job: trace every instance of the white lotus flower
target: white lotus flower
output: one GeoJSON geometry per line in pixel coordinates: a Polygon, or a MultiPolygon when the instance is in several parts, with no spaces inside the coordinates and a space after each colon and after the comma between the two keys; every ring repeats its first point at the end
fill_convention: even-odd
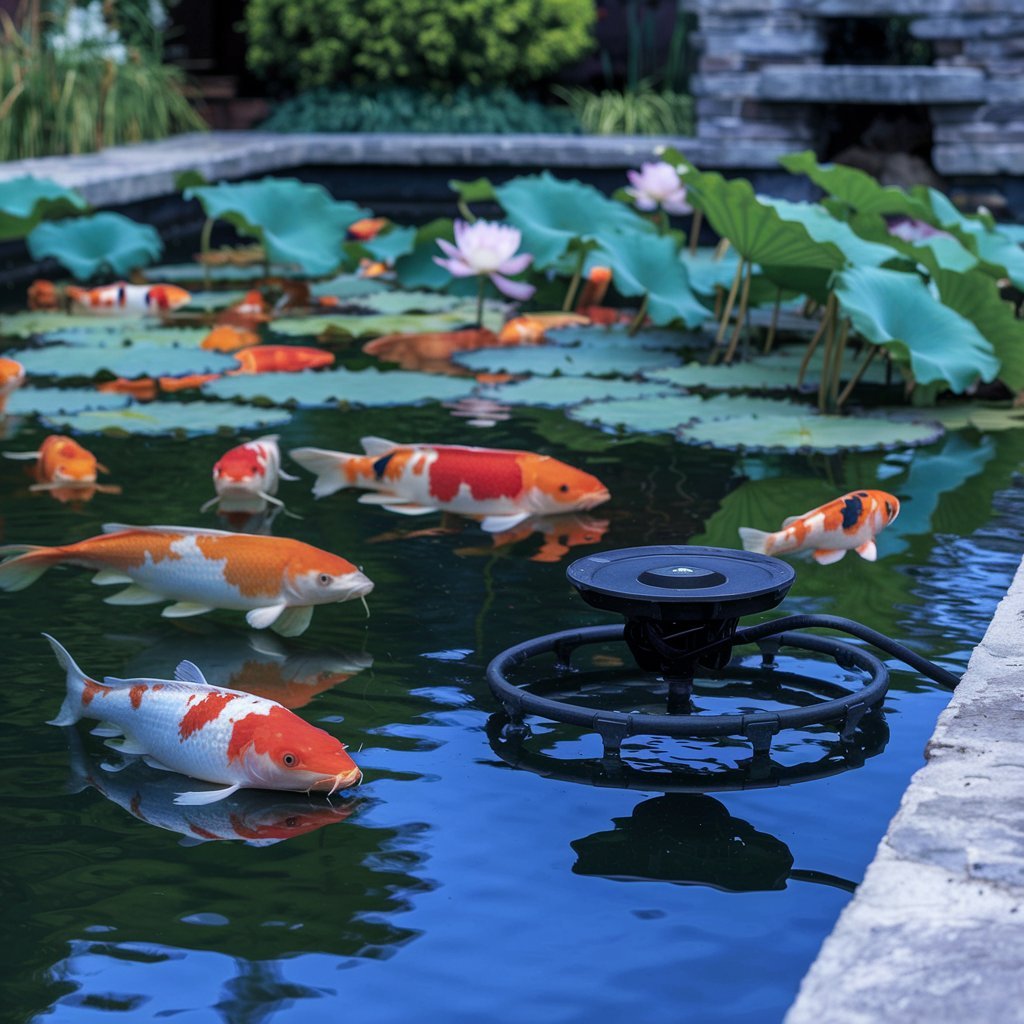
{"type": "Polygon", "coordinates": [[[504,295],[520,300],[529,299],[535,291],[534,287],[523,282],[510,281],[505,275],[521,273],[533,261],[533,255],[526,253],[516,254],[522,239],[519,229],[506,225],[482,220],[469,224],[457,219],[454,224],[455,245],[441,238],[436,242],[448,258],[433,257],[434,261],[456,277],[487,276],[504,295]]]}
{"type": "Polygon", "coordinates": [[[686,214],[693,210],[685,201],[686,189],[675,167],[669,163],[662,161],[654,163],[644,163],[639,171],[631,170],[626,173],[632,186],[624,190],[633,198],[638,208],[643,211],[652,211],[660,207],[670,214],[686,214]]]}

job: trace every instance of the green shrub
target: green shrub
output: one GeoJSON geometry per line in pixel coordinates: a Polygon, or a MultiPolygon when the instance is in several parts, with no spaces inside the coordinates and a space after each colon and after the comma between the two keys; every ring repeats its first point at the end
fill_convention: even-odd
{"type": "Polygon", "coordinates": [[[595,19],[594,0],[250,0],[244,16],[249,40],[248,63],[253,72],[304,88],[344,83],[360,85],[381,82],[447,87],[462,84],[516,84],[544,79],[585,54],[593,45],[591,29],[595,19]]]}
{"type": "Polygon", "coordinates": [[[523,98],[507,88],[477,91],[464,86],[446,95],[406,87],[392,87],[371,91],[342,88],[310,90],[280,104],[261,128],[284,132],[375,132],[506,133],[515,132],[542,133],[579,132],[579,124],[568,108],[547,106],[523,98]]]}
{"type": "Polygon", "coordinates": [[[580,87],[568,88],[555,86],[554,92],[564,99],[585,133],[604,135],[622,134],[657,135],[692,135],[694,131],[694,109],[692,96],[667,90],[657,91],[644,83],[636,90],[605,90],[599,93],[580,87]]]}

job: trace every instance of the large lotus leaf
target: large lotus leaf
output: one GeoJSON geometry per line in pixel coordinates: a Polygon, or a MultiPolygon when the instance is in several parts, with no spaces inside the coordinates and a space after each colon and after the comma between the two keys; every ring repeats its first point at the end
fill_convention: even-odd
{"type": "Polygon", "coordinates": [[[566,410],[566,415],[577,421],[616,431],[650,433],[674,433],[682,426],[698,418],[704,420],[718,416],[745,415],[811,417],[817,414],[808,406],[767,398],[726,396],[722,395],[706,398],[695,395],[670,395],[654,398],[616,400],[584,403],[566,410]]]}
{"type": "Polygon", "coordinates": [[[312,276],[328,274],[335,270],[341,261],[347,228],[357,220],[370,216],[370,212],[353,203],[335,201],[323,186],[286,178],[265,178],[259,181],[228,183],[190,188],[184,192],[185,199],[198,198],[208,218],[228,220],[241,234],[258,239],[272,261],[297,265],[312,276]]]}
{"type": "Polygon", "coordinates": [[[576,346],[558,345],[495,348],[459,353],[453,356],[453,361],[477,373],[528,373],[543,376],[561,375],[570,376],[603,376],[607,375],[630,376],[645,370],[678,362],[679,356],[630,344],[616,338],[604,339],[593,338],[576,346]]]}
{"type": "Polygon", "coordinates": [[[849,417],[814,415],[799,417],[788,413],[781,415],[741,415],[694,420],[681,428],[677,437],[684,443],[727,450],[798,452],[878,451],[932,443],[942,436],[944,429],[939,423],[897,420],[874,416],[849,417]]]}
{"type": "MultiPolygon", "coordinates": [[[[270,328],[277,334],[294,337],[316,337],[332,333],[354,337],[377,337],[389,334],[449,331],[476,324],[476,303],[460,305],[448,310],[421,314],[400,314],[355,316],[347,315],[325,315],[285,318],[274,321],[270,328]]],[[[499,330],[504,320],[504,306],[491,303],[485,306],[483,325],[495,331],[499,330]]]]}
{"type": "Polygon", "coordinates": [[[932,223],[935,217],[929,205],[911,196],[897,187],[880,185],[872,176],[856,168],[833,164],[819,164],[813,152],[808,150],[783,157],[779,162],[787,170],[795,174],[804,174],[825,191],[841,200],[855,211],[862,213],[889,214],[902,214],[932,223]]]}
{"type": "Polygon", "coordinates": [[[285,425],[292,417],[287,410],[261,408],[226,402],[198,402],[156,401],[141,405],[135,404],[123,409],[83,411],[73,415],[59,414],[45,416],[41,419],[48,427],[61,430],[72,429],[77,433],[154,434],[177,434],[194,435],[264,430],[285,425]]]}
{"type": "Polygon", "coordinates": [[[365,250],[371,258],[392,265],[400,258],[413,252],[417,239],[418,231],[416,227],[393,226],[388,230],[367,241],[358,242],[359,247],[365,250]]]}
{"type": "MultiPolygon", "coordinates": [[[[406,288],[422,288],[443,289],[453,280],[449,272],[434,261],[434,257],[443,255],[436,241],[440,238],[454,243],[453,223],[450,218],[440,218],[430,222],[418,229],[413,250],[408,254],[397,259],[395,265],[395,272],[400,283],[406,288]]],[[[475,290],[476,284],[475,280],[465,279],[475,290]]]]}
{"type": "Polygon", "coordinates": [[[686,269],[690,285],[696,294],[713,297],[717,288],[729,289],[734,279],[739,261],[739,255],[731,247],[721,258],[715,258],[714,250],[702,248],[692,255],[687,249],[682,249],[677,256],[686,269]]]}
{"type": "MultiPolygon", "coordinates": [[[[469,306],[456,296],[427,291],[413,290],[388,290],[369,295],[357,304],[382,315],[417,313],[430,313],[448,311],[460,306],[469,310],[469,306]]],[[[487,301],[484,308],[489,312],[502,313],[505,305],[491,301],[487,301]]],[[[475,304],[472,310],[475,316],[475,304]]]]}
{"type": "Polygon", "coordinates": [[[616,231],[603,234],[599,240],[599,247],[588,256],[588,265],[600,264],[612,267],[614,288],[622,295],[628,297],[647,296],[649,317],[655,324],[664,325],[680,319],[689,328],[697,327],[710,317],[710,310],[699,302],[691,289],[685,267],[678,259],[676,242],[672,239],[633,232],[616,231]]]}
{"type": "Polygon", "coordinates": [[[36,260],[53,257],[79,280],[86,280],[102,272],[122,276],[159,258],[163,250],[163,243],[158,232],[151,226],[138,223],[118,213],[103,212],[90,216],[39,224],[31,231],[26,240],[30,255],[36,260]]]}
{"type": "Polygon", "coordinates": [[[229,355],[197,348],[166,346],[140,343],[122,347],[50,345],[9,354],[20,362],[28,374],[61,378],[92,377],[104,372],[128,378],[221,373],[237,368],[238,362],[229,355]]]}
{"type": "Polygon", "coordinates": [[[601,238],[621,232],[636,233],[652,237],[655,230],[651,222],[639,216],[625,205],[609,199],[594,187],[577,181],[558,180],[547,171],[538,176],[522,176],[495,188],[495,193],[506,213],[506,219],[523,233],[521,250],[534,255],[534,268],[542,270],[556,263],[571,245],[594,242],[601,238]]]}
{"type": "Polygon", "coordinates": [[[344,301],[355,300],[364,296],[373,295],[390,290],[387,284],[375,278],[368,278],[350,274],[342,274],[325,281],[315,283],[310,286],[310,293],[315,297],[324,297],[331,296],[344,301]]]}
{"type": "Polygon", "coordinates": [[[979,221],[964,219],[961,228],[961,237],[965,237],[973,241],[980,259],[995,269],[996,276],[1007,276],[1017,289],[1024,289],[1024,250],[1013,240],[999,230],[991,230],[979,221]]]}
{"type": "Polygon", "coordinates": [[[84,410],[97,409],[107,410],[127,407],[131,399],[123,394],[101,392],[95,389],[77,388],[39,388],[21,387],[9,397],[6,404],[6,413],[12,415],[25,415],[34,414],[45,415],[78,413],[84,410]]]}
{"type": "Polygon", "coordinates": [[[0,336],[10,336],[27,337],[35,335],[47,336],[63,330],[75,330],[82,328],[99,331],[107,330],[120,331],[125,330],[126,322],[134,327],[144,324],[151,327],[156,327],[159,322],[150,317],[139,317],[114,316],[40,311],[0,315],[0,336]]]}
{"type": "Polygon", "coordinates": [[[682,345],[703,349],[708,346],[699,333],[690,333],[672,328],[654,328],[646,327],[634,335],[629,334],[630,326],[621,323],[606,326],[599,326],[587,324],[572,324],[565,327],[553,328],[546,332],[546,339],[553,344],[571,346],[595,344],[626,345],[648,349],[675,351],[682,345]]]}
{"type": "Polygon", "coordinates": [[[999,363],[990,344],[970,321],[936,299],[917,275],[876,268],[853,268],[838,275],[835,293],[844,314],[849,316],[857,332],[869,341],[887,347],[898,361],[909,362],[917,383],[922,385],[946,383],[956,392],[962,392],[977,379],[992,380],[998,375],[999,363]]]}
{"type": "Polygon", "coordinates": [[[897,237],[890,232],[885,220],[879,214],[854,214],[849,221],[850,226],[863,238],[882,243],[894,249],[913,262],[923,264],[931,273],[940,268],[956,271],[966,271],[978,266],[978,258],[956,238],[948,234],[934,234],[918,242],[909,242],[897,237]]]}
{"type": "Polygon", "coordinates": [[[136,344],[161,347],[177,347],[196,350],[210,331],[205,328],[177,327],[164,328],[136,321],[123,322],[112,326],[94,326],[80,323],[83,318],[79,318],[80,325],[47,332],[38,337],[45,343],[58,343],[78,347],[113,348],[127,348],[136,344]]]}
{"type": "MultiPolygon", "coordinates": [[[[1016,407],[1010,402],[991,403],[968,401],[959,401],[954,403],[942,404],[927,410],[927,416],[941,423],[947,430],[954,431],[971,428],[983,433],[1024,428],[1024,407],[1016,407]]],[[[896,410],[893,415],[912,415],[905,410],[896,410]]]]}
{"type": "Polygon", "coordinates": [[[337,369],[318,372],[274,373],[225,377],[206,386],[203,392],[217,398],[259,400],[280,404],[295,403],[302,407],[331,406],[343,403],[364,406],[393,406],[459,399],[470,395],[476,385],[475,380],[414,372],[398,371],[384,372],[373,367],[356,372],[345,369],[337,369]]]}
{"type": "Polygon", "coordinates": [[[25,237],[44,219],[55,217],[65,217],[80,213],[88,209],[88,203],[76,191],[64,187],[49,179],[24,176],[0,182],[0,241],[25,237]]]}
{"type": "MultiPolygon", "coordinates": [[[[255,282],[267,276],[267,268],[262,262],[244,266],[220,265],[205,267],[198,263],[182,263],[180,264],[165,264],[147,268],[144,273],[146,280],[152,283],[198,284],[207,281],[218,283],[246,283],[255,282]]],[[[301,276],[299,272],[293,271],[286,267],[270,266],[270,272],[276,277],[286,277],[301,276]]]]}
{"type": "Polygon", "coordinates": [[[526,405],[553,408],[562,408],[585,402],[601,401],[611,399],[632,399],[641,400],[666,394],[674,391],[671,387],[658,383],[637,382],[628,380],[562,376],[558,377],[539,377],[486,388],[480,392],[480,397],[512,405],[526,405]]]}
{"type": "Polygon", "coordinates": [[[485,177],[480,177],[471,181],[464,181],[456,179],[449,180],[448,185],[451,190],[455,191],[464,203],[483,202],[497,202],[498,198],[493,184],[485,177]]]}

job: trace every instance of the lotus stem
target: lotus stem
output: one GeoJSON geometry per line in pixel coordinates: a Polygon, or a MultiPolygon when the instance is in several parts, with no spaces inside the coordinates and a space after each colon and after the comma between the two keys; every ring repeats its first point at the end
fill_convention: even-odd
{"type": "Polygon", "coordinates": [[[472,212],[465,200],[460,197],[457,203],[457,208],[464,221],[471,224],[474,223],[477,218],[472,212]]]}
{"type": "Polygon", "coordinates": [[[646,318],[649,301],[649,295],[645,293],[642,300],[640,307],[636,316],[628,328],[628,335],[632,337],[636,335],[642,326],[646,318]]]}
{"type": "Polygon", "coordinates": [[[872,361],[879,351],[879,347],[868,342],[868,350],[866,355],[850,380],[837,398],[837,408],[841,408],[849,398],[853,390],[863,376],[872,361]]]}
{"type": "Polygon", "coordinates": [[[720,318],[722,310],[722,305],[725,294],[725,289],[719,285],[715,285],[715,303],[713,315],[714,320],[717,322],[720,318]]]}
{"type": "Polygon", "coordinates": [[[769,330],[764,343],[763,354],[768,354],[771,350],[775,339],[782,298],[782,289],[779,287],[773,310],[769,330]]]}
{"type": "Polygon", "coordinates": [[[824,336],[825,338],[822,365],[818,391],[818,407],[820,412],[825,412],[827,408],[827,397],[829,393],[832,359],[836,343],[836,319],[834,295],[830,295],[826,315],[828,326],[824,336]]]}
{"type": "Polygon", "coordinates": [[[581,282],[585,258],[585,252],[581,250],[574,273],[563,301],[562,308],[562,312],[569,312],[572,308],[581,282]]]}
{"type": "Polygon", "coordinates": [[[830,393],[829,398],[831,407],[838,410],[838,394],[840,388],[843,358],[848,341],[850,329],[850,321],[847,317],[842,319],[839,337],[833,357],[833,364],[830,383],[830,393]]]}
{"type": "Polygon", "coordinates": [[[202,228],[200,238],[200,253],[204,257],[203,262],[204,285],[207,290],[211,288],[210,269],[210,265],[207,258],[211,250],[211,244],[212,232],[215,220],[213,217],[207,217],[202,228]]]}
{"type": "Polygon", "coordinates": [[[714,251],[714,260],[719,261],[724,258],[730,247],[730,242],[728,238],[722,238],[717,245],[714,251]]]}
{"type": "Polygon", "coordinates": [[[478,277],[477,305],[476,318],[476,325],[479,330],[483,327],[484,304],[485,282],[485,278],[481,273],[478,277]]]}
{"type": "Polygon", "coordinates": [[[741,282],[745,262],[742,258],[738,263],[736,271],[727,299],[714,344],[714,349],[722,344],[741,282]]]}
{"type": "Polygon", "coordinates": [[[656,216],[656,223],[659,236],[665,235],[669,229],[670,226],[668,213],[663,209],[658,212],[656,216]]]}
{"type": "Polygon", "coordinates": [[[817,309],[819,305],[813,298],[808,297],[805,301],[802,310],[802,316],[808,318],[812,316],[817,309]]]}
{"type": "Polygon", "coordinates": [[[703,217],[702,209],[694,209],[691,224],[689,243],[689,252],[691,256],[695,255],[697,250],[700,232],[702,227],[703,217]]]}
{"type": "Polygon", "coordinates": [[[745,261],[745,273],[739,307],[737,314],[736,325],[727,350],[724,357],[724,363],[729,364],[733,359],[744,328],[747,311],[752,274],[752,263],[745,261]]]}
{"type": "Polygon", "coordinates": [[[808,345],[805,354],[798,371],[797,384],[798,387],[802,385],[809,363],[826,328],[830,317],[831,307],[827,304],[821,321],[814,335],[808,345]]]}

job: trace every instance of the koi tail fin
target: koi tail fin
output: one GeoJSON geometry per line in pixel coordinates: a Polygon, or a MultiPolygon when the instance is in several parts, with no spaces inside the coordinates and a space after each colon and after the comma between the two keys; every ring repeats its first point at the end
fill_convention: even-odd
{"type": "Polygon", "coordinates": [[[358,455],[308,447],[290,450],[289,455],[302,467],[316,474],[317,478],[313,487],[313,494],[318,498],[327,496],[352,485],[345,466],[352,460],[366,458],[358,455]]]}
{"type": "Polygon", "coordinates": [[[13,556],[0,563],[0,590],[11,592],[23,590],[29,586],[60,560],[60,554],[53,548],[29,545],[0,545],[0,557],[13,556]]]}
{"type": "Polygon", "coordinates": [[[57,716],[46,724],[60,726],[71,726],[81,718],[82,697],[87,678],[64,647],[50,635],[43,633],[44,638],[49,642],[60,665],[66,672],[67,694],[57,716]]]}
{"type": "Polygon", "coordinates": [[[740,527],[738,531],[744,550],[761,554],[767,554],[769,546],[770,539],[772,535],[767,532],[745,527],[740,527]]]}

